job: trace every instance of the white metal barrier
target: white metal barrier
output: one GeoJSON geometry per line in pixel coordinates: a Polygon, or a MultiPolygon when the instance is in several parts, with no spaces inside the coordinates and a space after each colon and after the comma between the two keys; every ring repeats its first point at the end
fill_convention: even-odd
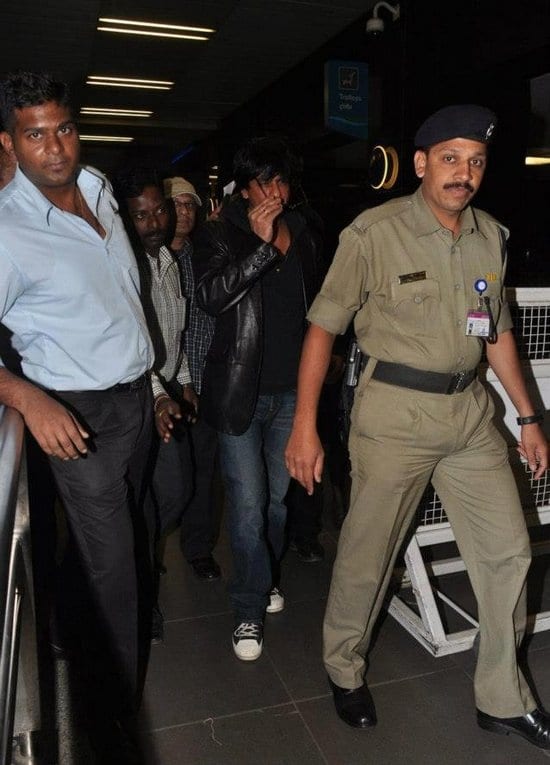
{"type": "MultiPolygon", "coordinates": [[[[478,631],[478,620],[436,586],[435,579],[441,581],[444,575],[466,570],[461,557],[437,558],[438,546],[454,542],[454,535],[441,503],[431,486],[420,506],[417,528],[404,554],[405,570],[397,571],[401,586],[390,602],[388,610],[429,652],[436,656],[467,650],[472,646],[478,631]],[[443,613],[443,603],[459,616],[466,628],[452,632],[446,629],[443,613]],[[430,547],[432,562],[425,554],[430,547]]],[[[515,334],[528,386],[535,406],[544,411],[550,410],[550,288],[512,288],[507,291],[514,320],[515,334]]],[[[517,479],[528,528],[550,524],[550,471],[538,481],[534,481],[528,467],[521,462],[515,448],[519,432],[514,408],[492,371],[483,366],[480,371],[494,398],[497,410],[497,423],[510,446],[510,460],[517,479]]],[[[534,632],[550,629],[550,611],[529,615],[529,630],[534,632]]],[[[532,544],[533,555],[550,552],[550,533],[549,540],[538,540],[532,544]]]]}

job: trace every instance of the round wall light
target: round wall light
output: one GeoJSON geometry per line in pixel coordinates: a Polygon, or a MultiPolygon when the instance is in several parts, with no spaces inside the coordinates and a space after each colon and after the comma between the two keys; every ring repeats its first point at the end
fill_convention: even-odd
{"type": "Polygon", "coordinates": [[[399,170],[399,160],[396,150],[391,146],[376,145],[372,150],[370,159],[368,172],[371,188],[378,190],[382,189],[387,190],[391,189],[394,185],[397,179],[399,170]]]}

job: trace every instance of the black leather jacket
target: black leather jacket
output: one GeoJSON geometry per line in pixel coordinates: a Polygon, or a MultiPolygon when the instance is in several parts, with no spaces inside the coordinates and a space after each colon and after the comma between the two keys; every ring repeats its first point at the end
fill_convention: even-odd
{"type": "MultiPolygon", "coordinates": [[[[216,317],[214,336],[207,356],[201,391],[201,415],[207,423],[219,431],[235,435],[243,434],[250,424],[257,400],[263,339],[262,335],[263,327],[261,280],[263,275],[276,266],[281,257],[279,250],[256,236],[249,227],[246,202],[240,196],[234,198],[223,211],[219,219],[208,221],[199,228],[194,238],[193,265],[197,287],[197,302],[204,311],[216,317]]],[[[286,214],[295,216],[293,223],[294,239],[301,267],[304,302],[306,311],[319,289],[325,272],[321,249],[322,241],[319,227],[308,222],[304,214],[294,211],[286,214]]]]}

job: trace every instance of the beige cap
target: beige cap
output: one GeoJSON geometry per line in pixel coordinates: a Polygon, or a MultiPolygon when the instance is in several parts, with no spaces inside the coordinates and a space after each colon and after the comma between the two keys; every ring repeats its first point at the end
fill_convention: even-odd
{"type": "Polygon", "coordinates": [[[172,198],[184,194],[188,194],[195,198],[198,206],[202,206],[202,202],[193,185],[188,181],[182,177],[172,177],[164,180],[164,193],[166,198],[172,198]]]}

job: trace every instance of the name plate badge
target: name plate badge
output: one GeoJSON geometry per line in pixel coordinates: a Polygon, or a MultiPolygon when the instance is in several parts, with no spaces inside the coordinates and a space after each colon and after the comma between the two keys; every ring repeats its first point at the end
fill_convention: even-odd
{"type": "Polygon", "coordinates": [[[399,281],[399,284],[405,284],[418,281],[425,280],[426,278],[426,272],[424,271],[417,272],[401,275],[398,277],[399,281]]]}

